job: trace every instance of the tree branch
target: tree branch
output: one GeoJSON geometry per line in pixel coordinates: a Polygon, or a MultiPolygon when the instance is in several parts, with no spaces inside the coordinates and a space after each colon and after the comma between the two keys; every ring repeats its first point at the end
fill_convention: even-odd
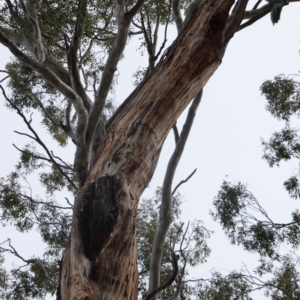
{"type": "Polygon", "coordinates": [[[203,91],[202,89],[194,99],[192,104],[189,110],[186,120],[179,138],[174,151],[169,161],[164,179],[162,191],[162,200],[160,208],[158,228],[157,229],[153,244],[151,256],[150,268],[149,289],[149,293],[159,287],[160,283],[160,278],[161,262],[163,254],[163,245],[164,245],[168,230],[172,220],[171,210],[172,196],[171,192],[174,175],[182,154],[191,129],[197,109],[201,100],[203,91]]]}
{"type": "Polygon", "coordinates": [[[236,32],[240,31],[251,25],[262,18],[270,12],[270,7],[268,4],[255,11],[251,12],[246,12],[245,14],[245,18],[249,19],[248,21],[240,25],[236,30],[236,32]]]}
{"type": "MultiPolygon", "coordinates": [[[[240,31],[251,25],[257,21],[262,18],[270,12],[271,8],[269,4],[266,4],[258,9],[254,9],[259,5],[255,5],[253,9],[254,10],[246,11],[245,10],[244,19],[249,19],[248,21],[242,24],[238,27],[236,28],[236,32],[240,31]]],[[[285,6],[292,2],[299,2],[300,0],[289,0],[288,2],[283,5],[285,6]]],[[[255,4],[259,4],[261,2],[259,1],[255,4]]]]}
{"type": "Polygon", "coordinates": [[[127,18],[132,19],[133,19],[133,18],[138,12],[141,8],[144,3],[144,0],[138,0],[134,6],[126,13],[127,18]]]}
{"type": "Polygon", "coordinates": [[[114,73],[117,69],[117,66],[121,56],[125,48],[129,29],[132,19],[136,14],[139,10],[144,2],[144,0],[138,0],[135,6],[128,12],[124,14],[124,5],[123,0],[116,0],[116,7],[115,11],[118,22],[118,30],[116,36],[114,45],[110,52],[107,60],[101,77],[101,81],[96,93],[95,100],[90,112],[88,122],[86,134],[86,141],[88,145],[89,145],[93,137],[94,132],[104,107],[106,99],[114,77],[114,73]]]}
{"type": "Polygon", "coordinates": [[[85,126],[87,118],[87,114],[84,108],[82,100],[77,94],[58,77],[45,66],[45,64],[42,64],[32,59],[28,56],[23,53],[3,34],[0,29],[0,42],[10,50],[13,55],[23,63],[31,68],[38,73],[47,81],[51,84],[59,91],[65,96],[73,101],[74,106],[80,117],[78,122],[79,124],[79,130],[85,131],[85,126]]]}
{"type": "Polygon", "coordinates": [[[4,82],[4,81],[10,77],[10,75],[7,76],[0,80],[0,83],[4,82]]]}
{"type": "MultiPolygon", "coordinates": [[[[4,35],[8,37],[8,40],[17,45],[20,45],[25,48],[25,50],[29,52],[32,57],[37,58],[37,57],[34,46],[34,41],[28,37],[23,33],[20,33],[13,29],[6,28],[0,27],[0,29],[4,34],[4,35]]],[[[59,62],[55,61],[53,57],[49,58],[50,57],[46,57],[46,59],[44,63],[55,75],[67,85],[70,86],[70,78],[67,70],[60,65],[59,62]]]]}
{"type": "Polygon", "coordinates": [[[16,44],[21,45],[35,58],[37,58],[37,57],[34,46],[34,41],[28,37],[23,33],[20,33],[15,30],[7,28],[1,27],[0,26],[0,30],[7,36],[10,41],[16,44]]]}
{"type": "Polygon", "coordinates": [[[71,117],[72,101],[68,99],[65,116],[65,120],[66,124],[65,125],[61,123],[61,125],[64,129],[64,130],[70,138],[71,138],[75,145],[76,145],[76,137],[71,124],[71,117]]]}
{"type": "MultiPolygon", "coordinates": [[[[164,34],[164,39],[159,50],[155,56],[155,60],[157,60],[161,53],[164,48],[167,41],[167,31],[168,27],[171,14],[171,0],[170,0],[169,11],[169,12],[166,22],[164,34]]],[[[155,42],[155,48],[156,46],[156,40],[155,42]]]]}
{"type": "Polygon", "coordinates": [[[254,6],[252,10],[256,10],[261,2],[262,2],[262,0],[258,0],[254,6]]]}
{"type": "Polygon", "coordinates": [[[177,29],[178,35],[182,30],[183,24],[183,20],[180,9],[180,1],[182,0],[173,0],[172,3],[173,16],[177,29]]]}
{"type": "Polygon", "coordinates": [[[29,201],[35,204],[45,205],[46,206],[51,208],[55,208],[63,210],[72,210],[73,208],[72,206],[68,207],[64,207],[57,205],[51,204],[43,201],[39,201],[35,200],[31,197],[26,195],[27,194],[21,194],[21,196],[25,198],[29,201]]]}
{"type": "Polygon", "coordinates": [[[26,16],[29,20],[33,28],[35,36],[35,42],[37,53],[37,59],[40,63],[45,61],[45,53],[40,29],[37,14],[36,7],[35,5],[36,1],[34,0],[26,0],[26,7],[25,5],[23,1],[24,0],[20,0],[21,6],[26,16]]]}
{"type": "MultiPolygon", "coordinates": [[[[141,20],[141,24],[143,29],[144,36],[147,48],[148,55],[149,57],[148,62],[149,60],[149,64],[148,68],[147,73],[151,73],[154,67],[155,59],[155,43],[152,42],[152,38],[151,25],[150,25],[148,13],[146,12],[147,19],[147,23],[148,27],[146,30],[146,28],[144,20],[144,15],[142,11],[140,11],[141,20]],[[149,35],[148,37],[148,33],[149,31],[149,35]]],[[[157,33],[159,25],[159,16],[157,19],[155,31],[157,33]]],[[[155,36],[154,39],[155,41],[155,36]]]]}
{"type": "Polygon", "coordinates": [[[226,44],[230,39],[231,39],[236,31],[236,30],[241,23],[244,17],[245,10],[248,3],[248,0],[238,0],[238,1],[233,9],[233,13],[232,14],[228,19],[226,27],[224,34],[224,39],[226,44]]]}
{"type": "Polygon", "coordinates": [[[175,123],[172,128],[173,130],[175,142],[176,145],[177,143],[179,138],[179,134],[177,126],[177,124],[175,123]]]}
{"type": "Polygon", "coordinates": [[[197,167],[186,179],[179,182],[172,192],[172,195],[174,195],[176,191],[181,185],[185,183],[194,175],[197,170],[197,167]]]}
{"type": "Polygon", "coordinates": [[[154,290],[150,293],[149,293],[145,299],[146,300],[150,300],[154,297],[160,292],[162,291],[171,285],[174,281],[175,280],[178,273],[178,263],[177,258],[174,251],[172,249],[171,251],[172,261],[173,271],[172,276],[168,279],[166,283],[163,284],[154,290]]]}
{"type": "MultiPolygon", "coordinates": [[[[13,143],[13,147],[17,149],[19,151],[24,154],[30,155],[32,157],[37,159],[46,161],[52,164],[54,163],[50,160],[51,159],[45,157],[45,156],[38,155],[35,153],[31,152],[27,150],[23,150],[18,147],[14,144],[13,143]]],[[[75,171],[71,168],[71,167],[57,163],[57,165],[58,165],[62,168],[64,168],[69,170],[73,172],[75,171]]],[[[17,131],[16,133],[18,133],[17,131]]]]}
{"type": "Polygon", "coordinates": [[[79,70],[77,62],[77,55],[81,42],[83,34],[84,28],[84,23],[86,16],[87,0],[81,0],[78,2],[77,15],[77,19],[75,27],[75,31],[70,45],[68,51],[68,63],[69,69],[71,76],[71,80],[72,86],[76,92],[80,95],[83,101],[85,107],[89,112],[92,106],[92,102],[86,93],[83,87],[80,79],[79,70]]]}
{"type": "Polygon", "coordinates": [[[259,8],[248,11],[245,11],[244,18],[245,19],[250,19],[259,15],[264,12],[270,12],[270,5],[268,4],[265,5],[259,8]]]}

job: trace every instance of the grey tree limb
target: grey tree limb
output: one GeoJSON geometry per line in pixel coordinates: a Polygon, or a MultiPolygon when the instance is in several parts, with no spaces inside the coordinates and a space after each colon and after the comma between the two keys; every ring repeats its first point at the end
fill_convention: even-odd
{"type": "Polygon", "coordinates": [[[183,20],[180,9],[180,0],[174,0],[172,1],[172,5],[173,17],[177,28],[178,36],[181,31],[183,26],[183,20]]]}
{"type": "Polygon", "coordinates": [[[228,42],[233,36],[236,31],[236,30],[241,23],[244,17],[245,10],[248,3],[248,0],[238,0],[238,1],[234,7],[232,13],[228,19],[226,27],[224,34],[224,38],[225,42],[228,42]]]}
{"type": "Polygon", "coordinates": [[[6,76],[0,80],[0,83],[4,82],[4,81],[10,77],[10,75],[6,76]]]}
{"type": "Polygon", "coordinates": [[[73,206],[65,207],[58,205],[47,203],[48,202],[34,200],[33,198],[28,196],[24,194],[22,194],[22,198],[23,197],[27,199],[31,202],[35,204],[44,205],[51,208],[54,208],[62,210],[73,210],[73,206]]]}
{"type": "Polygon", "coordinates": [[[0,30],[7,36],[9,40],[15,44],[22,45],[34,58],[38,58],[37,57],[34,46],[35,44],[35,42],[24,34],[25,33],[20,33],[15,30],[8,28],[0,27],[0,30]]]}
{"type": "MultiPolygon", "coordinates": [[[[236,30],[236,32],[240,31],[251,25],[262,18],[270,12],[271,8],[269,4],[267,4],[255,10],[247,11],[245,12],[244,19],[249,19],[248,21],[240,25],[236,30]]],[[[289,4],[291,2],[299,2],[300,0],[291,0],[284,4],[284,6],[285,6],[289,4]]]]}
{"type": "MultiPolygon", "coordinates": [[[[187,233],[190,225],[190,222],[188,222],[184,233],[181,240],[179,252],[180,252],[180,257],[182,261],[183,259],[183,267],[182,265],[181,270],[179,273],[177,277],[176,284],[176,289],[175,293],[167,300],[173,300],[177,299],[181,289],[183,276],[184,276],[185,270],[187,264],[187,260],[185,254],[185,252],[183,248],[183,244],[186,238],[187,233]]],[[[189,243],[188,243],[186,247],[187,248],[189,243]]]]}
{"type": "Polygon", "coordinates": [[[175,123],[172,128],[173,130],[175,142],[175,145],[177,143],[179,138],[179,134],[177,126],[177,124],[175,123]]]}
{"type": "MultiPolygon", "coordinates": [[[[84,113],[83,104],[82,99],[68,86],[58,77],[51,71],[47,68],[45,64],[42,64],[36,61],[25,54],[11,41],[5,36],[0,29],[0,43],[7,47],[13,55],[23,63],[31,68],[38,73],[47,81],[55,87],[59,91],[65,96],[73,101],[75,109],[77,110],[78,114],[82,115],[81,118],[83,119],[87,119],[87,113],[84,113]]],[[[83,120],[81,121],[83,122],[87,120],[83,120]]]]}
{"type": "Polygon", "coordinates": [[[181,180],[173,190],[172,193],[172,195],[174,195],[176,191],[181,185],[185,183],[194,175],[197,170],[197,167],[185,180],[181,180]]]}
{"type": "Polygon", "coordinates": [[[34,32],[35,38],[35,42],[37,54],[37,59],[40,63],[45,61],[45,54],[40,27],[39,25],[37,13],[36,8],[36,1],[34,0],[26,0],[26,6],[23,1],[24,0],[19,0],[21,4],[21,6],[26,16],[30,22],[32,26],[34,32]]]}
{"type": "Polygon", "coordinates": [[[270,12],[270,8],[268,7],[264,8],[266,9],[260,11],[260,13],[249,19],[249,20],[242,24],[237,28],[236,27],[236,32],[240,31],[248,27],[265,16],[270,12]]]}
{"type": "Polygon", "coordinates": [[[138,12],[141,8],[144,3],[145,0],[138,0],[136,3],[126,14],[129,19],[133,19],[133,18],[138,12]]]}
{"type": "MultiPolygon", "coordinates": [[[[147,29],[146,27],[144,19],[144,14],[141,10],[140,14],[141,18],[141,26],[143,31],[148,53],[149,58],[148,59],[149,63],[148,67],[147,74],[153,70],[154,68],[155,58],[156,44],[152,40],[151,26],[149,23],[149,17],[147,14],[147,29]],[[148,37],[148,33],[149,31],[149,35],[148,37]]],[[[157,33],[159,26],[159,16],[158,16],[156,24],[155,32],[157,33]]],[[[157,37],[153,39],[157,41],[157,37]]]]}
{"type": "Polygon", "coordinates": [[[259,8],[253,10],[245,11],[244,18],[245,19],[251,19],[260,15],[264,13],[266,13],[270,12],[270,8],[269,4],[267,4],[259,8]]]}
{"type": "Polygon", "coordinates": [[[138,0],[136,4],[129,12],[125,13],[124,8],[124,1],[120,0],[117,0],[115,12],[118,23],[118,30],[116,36],[114,45],[111,50],[107,59],[101,78],[100,84],[98,88],[95,96],[95,100],[90,111],[88,121],[85,141],[89,145],[93,137],[93,135],[98,123],[110,88],[113,80],[114,74],[117,69],[117,66],[121,56],[125,48],[129,30],[130,24],[132,19],[139,10],[142,5],[144,1],[142,0],[138,0]]]}
{"type": "Polygon", "coordinates": [[[64,167],[65,168],[71,171],[72,172],[74,172],[74,170],[72,166],[68,163],[67,163],[62,159],[56,155],[54,155],[53,151],[50,151],[52,156],[56,159],[60,161],[64,167]]]}
{"type": "Polygon", "coordinates": [[[71,138],[75,145],[76,145],[76,137],[72,127],[73,127],[71,123],[71,115],[72,105],[72,101],[68,99],[65,115],[65,124],[61,124],[63,127],[68,136],[71,138]]]}
{"type": "Polygon", "coordinates": [[[73,89],[80,95],[83,101],[85,107],[87,111],[91,111],[90,110],[92,106],[92,102],[86,93],[81,81],[79,71],[77,59],[77,54],[80,47],[81,41],[83,35],[84,29],[84,21],[86,17],[87,0],[82,0],[78,2],[77,19],[74,34],[68,50],[68,63],[69,69],[71,76],[71,81],[73,89]]]}
{"type": "MultiPolygon", "coordinates": [[[[267,4],[259,8],[257,8],[261,1],[258,1],[252,10],[248,11],[245,11],[244,18],[244,19],[248,19],[248,21],[242,24],[236,28],[236,32],[240,31],[251,25],[262,18],[270,12],[271,8],[269,4],[267,4]]],[[[300,0],[289,0],[288,2],[283,5],[285,6],[292,2],[299,2],[300,0]]]]}
{"type": "MultiPolygon", "coordinates": [[[[160,208],[158,226],[154,240],[152,249],[150,267],[149,290],[149,294],[160,286],[160,278],[161,264],[163,253],[163,245],[164,245],[169,227],[172,221],[171,207],[172,199],[172,186],[174,175],[181,157],[193,123],[196,112],[201,100],[202,96],[202,89],[194,99],[189,110],[186,120],[179,138],[174,151],[169,161],[164,179],[162,190],[162,200],[160,208]]],[[[157,300],[157,295],[153,299],[157,300]]]]}
{"type": "MultiPolygon", "coordinates": [[[[26,51],[28,51],[32,57],[37,59],[37,57],[34,46],[35,42],[24,34],[11,29],[7,28],[0,27],[0,29],[7,38],[11,42],[16,45],[20,45],[26,49],[26,51]]],[[[70,86],[70,79],[68,71],[64,68],[56,61],[52,57],[50,58],[46,57],[44,64],[50,70],[67,85],[70,86]]],[[[45,54],[47,54],[46,48],[45,50],[45,54]]]]}

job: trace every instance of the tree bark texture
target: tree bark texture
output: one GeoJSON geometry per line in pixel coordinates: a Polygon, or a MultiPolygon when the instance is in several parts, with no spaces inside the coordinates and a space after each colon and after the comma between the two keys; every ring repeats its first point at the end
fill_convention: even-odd
{"type": "Polygon", "coordinates": [[[117,113],[97,153],[97,158],[88,175],[87,181],[75,199],[71,238],[71,242],[62,259],[60,283],[57,295],[60,300],[76,300],[137,299],[138,278],[135,223],[139,198],[152,177],[161,148],[168,133],[177,119],[190,102],[204,86],[220,64],[226,48],[223,35],[230,8],[234,4],[233,0],[203,0],[197,2],[182,32],[165,53],[151,75],[138,88],[117,113]]]}

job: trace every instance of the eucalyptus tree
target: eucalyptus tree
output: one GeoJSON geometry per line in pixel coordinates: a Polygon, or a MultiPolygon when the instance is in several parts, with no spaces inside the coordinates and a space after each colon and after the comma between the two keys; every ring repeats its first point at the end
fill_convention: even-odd
{"type": "MultiPolygon", "coordinates": [[[[194,0],[146,1],[142,0],[56,1],[21,0],[17,1],[6,0],[1,2],[0,27],[0,43],[10,51],[14,58],[2,72],[8,81],[7,88],[1,87],[7,106],[21,117],[29,132],[16,132],[28,137],[32,142],[20,149],[21,159],[14,171],[1,181],[1,193],[2,221],[11,221],[20,232],[30,230],[36,223],[43,239],[49,247],[43,258],[24,259],[8,239],[7,246],[1,250],[10,252],[25,262],[28,268],[14,270],[14,282],[19,289],[19,295],[26,293],[32,298],[40,298],[58,284],[57,299],[137,299],[139,277],[137,259],[136,225],[138,202],[155,169],[163,143],[169,131],[173,126],[176,139],[176,148],[169,164],[163,188],[157,231],[153,244],[149,278],[148,297],[157,298],[157,292],[162,286],[158,275],[161,271],[162,249],[172,220],[171,193],[172,180],[186,140],[204,86],[222,61],[227,45],[236,32],[243,30],[268,14],[273,6],[260,0],[252,7],[248,8],[248,0],[194,0]],[[111,98],[115,83],[115,74],[127,44],[137,34],[141,39],[141,45],[148,54],[148,68],[137,72],[137,86],[119,107],[114,107],[111,98]],[[62,147],[73,142],[75,149],[74,160],[64,161],[51,150],[33,126],[32,115],[33,111],[39,111],[42,117],[41,121],[55,141],[62,147]],[[34,196],[30,188],[24,184],[29,174],[36,170],[41,170],[40,179],[46,190],[45,198],[34,196]],[[180,136],[175,125],[177,119],[194,97],[193,107],[180,136]],[[74,203],[66,197],[66,206],[55,202],[55,191],[66,189],[74,196],[74,203]],[[168,25],[174,23],[179,35],[168,49],[164,49],[168,31],[168,25]],[[160,27],[164,29],[162,45],[158,45],[158,32],[160,27]],[[59,265],[55,259],[62,249],[65,249],[59,265]],[[37,274],[42,274],[47,281],[43,281],[37,274]],[[54,279],[59,269],[58,280],[54,279]]],[[[6,272],[0,269],[4,279],[6,272]]]]}

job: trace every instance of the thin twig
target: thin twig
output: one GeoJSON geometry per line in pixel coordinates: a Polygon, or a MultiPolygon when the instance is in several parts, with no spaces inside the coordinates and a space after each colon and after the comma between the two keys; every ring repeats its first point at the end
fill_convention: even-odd
{"type": "Polygon", "coordinates": [[[173,196],[176,191],[180,186],[181,185],[185,183],[194,175],[197,170],[197,167],[186,179],[179,182],[172,192],[172,194],[173,196]]]}

